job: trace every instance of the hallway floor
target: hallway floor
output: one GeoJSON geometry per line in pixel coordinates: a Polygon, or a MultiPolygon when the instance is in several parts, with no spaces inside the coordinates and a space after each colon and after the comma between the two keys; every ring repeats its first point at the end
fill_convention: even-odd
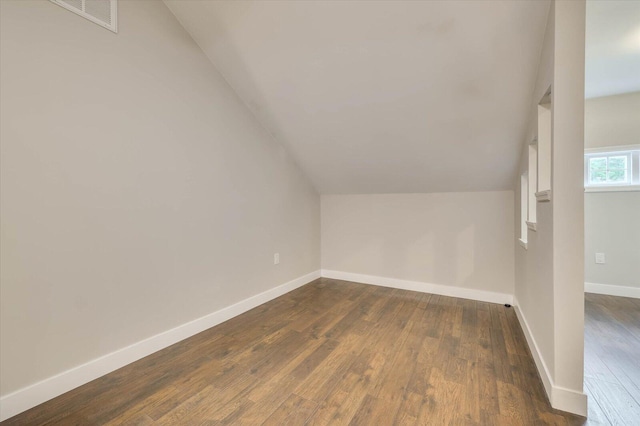
{"type": "Polygon", "coordinates": [[[585,298],[585,391],[589,398],[589,417],[588,424],[599,425],[640,425],[640,299],[618,297],[586,293],[585,298]]]}

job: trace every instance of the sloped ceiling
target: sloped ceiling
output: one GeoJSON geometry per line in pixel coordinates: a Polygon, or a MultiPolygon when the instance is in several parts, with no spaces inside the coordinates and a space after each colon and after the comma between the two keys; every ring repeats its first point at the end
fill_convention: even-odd
{"type": "Polygon", "coordinates": [[[519,157],[549,9],[549,1],[212,1],[166,0],[167,5],[260,121],[290,151],[321,193],[393,193],[471,191],[512,189],[519,157]]]}

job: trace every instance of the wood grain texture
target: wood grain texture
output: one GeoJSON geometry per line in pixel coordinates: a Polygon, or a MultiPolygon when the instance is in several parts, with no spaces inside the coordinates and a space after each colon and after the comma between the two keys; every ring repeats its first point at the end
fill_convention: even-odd
{"type": "Polygon", "coordinates": [[[640,425],[640,300],[636,299],[587,293],[585,297],[585,391],[589,399],[589,423],[596,425],[640,425]]]}
{"type": "Polygon", "coordinates": [[[550,407],[513,309],[499,305],[322,278],[206,331],[156,353],[5,421],[2,425],[87,424],[118,424],[257,425],[263,424],[310,425],[460,425],[531,424],[584,425],[585,419],[557,411],[550,407]]]}

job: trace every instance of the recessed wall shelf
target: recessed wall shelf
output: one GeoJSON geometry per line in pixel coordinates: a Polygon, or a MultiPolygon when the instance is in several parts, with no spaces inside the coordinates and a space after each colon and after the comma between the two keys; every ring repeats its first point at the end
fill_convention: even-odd
{"type": "Polygon", "coordinates": [[[551,180],[552,134],[552,103],[551,86],[540,100],[537,108],[538,116],[537,153],[537,184],[535,196],[538,202],[547,201],[551,201],[551,192],[552,184],[551,180]]]}

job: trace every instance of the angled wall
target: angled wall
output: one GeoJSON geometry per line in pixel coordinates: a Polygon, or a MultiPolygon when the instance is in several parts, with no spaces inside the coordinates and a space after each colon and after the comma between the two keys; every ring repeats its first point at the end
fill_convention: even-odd
{"type": "Polygon", "coordinates": [[[319,269],[319,196],[286,152],[262,128],[161,1],[119,1],[119,31],[116,35],[48,1],[1,1],[1,14],[1,243],[1,393],[3,399],[14,392],[160,333],[224,308],[319,269]],[[273,265],[273,253],[280,252],[280,265],[273,265]]]}

